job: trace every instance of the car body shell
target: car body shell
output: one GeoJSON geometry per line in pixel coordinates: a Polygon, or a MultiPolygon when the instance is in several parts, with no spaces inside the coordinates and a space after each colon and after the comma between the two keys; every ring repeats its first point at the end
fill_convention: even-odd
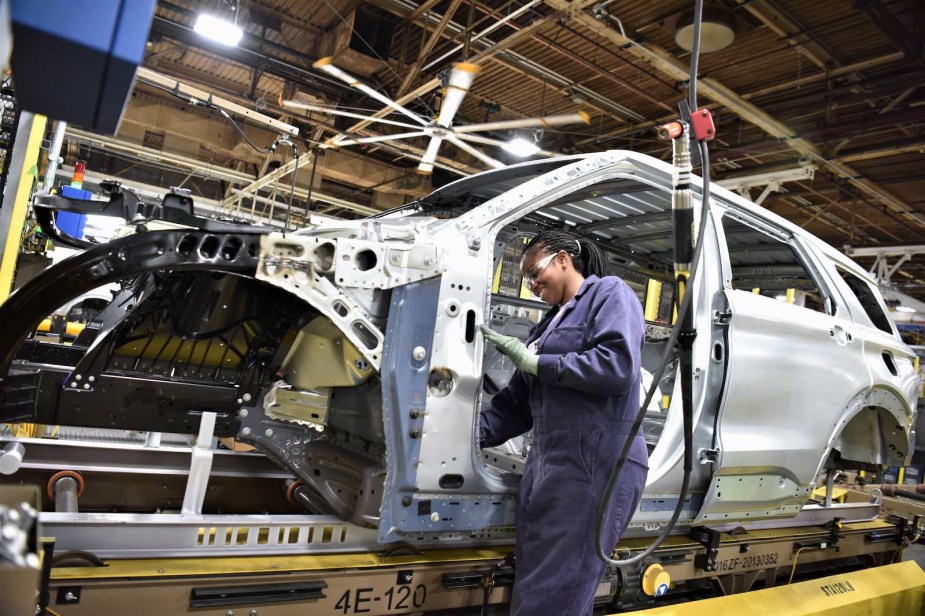
{"type": "MultiPolygon", "coordinates": [[[[888,313],[872,279],[851,260],[797,226],[731,192],[714,186],[697,277],[692,287],[697,335],[694,345],[694,444],[699,454],[681,523],[739,522],[798,514],[826,465],[900,465],[912,452],[918,382],[911,352],[892,325],[878,328],[869,314],[873,308],[888,313]],[[723,228],[728,224],[744,225],[793,251],[816,286],[826,309],[813,310],[735,287],[723,228]],[[846,274],[868,286],[877,306],[863,306],[844,278],[846,274]]],[[[381,375],[387,466],[379,529],[382,542],[420,534],[448,538],[476,532],[504,532],[513,522],[514,481],[488,464],[475,444],[485,348],[478,326],[489,321],[493,300],[491,292],[505,236],[536,212],[559,211],[559,224],[574,226],[576,217],[594,223],[594,200],[568,204],[569,195],[624,181],[648,197],[628,197],[624,203],[666,212],[671,192],[672,166],[650,157],[622,150],[568,159],[452,218],[391,216],[350,223],[327,223],[287,236],[273,234],[264,238],[257,277],[298,295],[328,317],[381,375]],[[386,326],[378,329],[351,294],[391,288],[391,299],[386,326]]],[[[665,524],[680,495],[683,444],[679,406],[672,403],[652,454],[646,492],[628,532],[650,534],[665,524]]],[[[698,196],[702,183],[695,177],[692,188],[698,196]]],[[[612,237],[595,236],[604,246],[612,237]]]]}

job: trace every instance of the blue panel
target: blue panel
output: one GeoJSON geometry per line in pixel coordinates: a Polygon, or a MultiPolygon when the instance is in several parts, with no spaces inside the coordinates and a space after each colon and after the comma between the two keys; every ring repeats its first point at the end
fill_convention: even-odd
{"type": "Polygon", "coordinates": [[[415,347],[431,348],[441,279],[435,278],[399,287],[393,290],[381,368],[383,396],[383,415],[386,438],[387,468],[385,491],[380,515],[379,540],[386,543],[404,539],[403,534],[396,529],[405,527],[401,520],[411,514],[416,516],[416,502],[409,506],[402,503],[404,498],[411,498],[415,490],[415,470],[420,451],[420,438],[410,438],[411,429],[421,429],[427,396],[428,360],[414,361],[412,352],[415,347]]]}
{"type": "Polygon", "coordinates": [[[63,211],[58,211],[56,215],[55,224],[59,231],[78,239],[82,239],[86,220],[86,215],[63,211]]]}
{"type": "Polygon", "coordinates": [[[103,133],[115,134],[134,82],[136,67],[143,57],[156,0],[12,0],[11,15],[14,42],[10,63],[16,79],[17,98],[24,109],[103,133]]]}
{"type": "MultiPolygon", "coordinates": [[[[66,39],[85,47],[106,53],[110,50],[114,33],[123,0],[11,0],[11,18],[14,24],[28,27],[39,32],[49,33],[58,38],[66,39]]],[[[66,63],[68,58],[59,58],[59,62],[66,63]]],[[[14,39],[14,46],[20,41],[14,39]]],[[[138,4],[148,4],[144,0],[138,4]]]]}
{"type": "Polygon", "coordinates": [[[118,28],[110,52],[116,58],[137,65],[142,61],[155,8],[156,0],[127,0],[119,18],[118,28]]]}
{"type": "Polygon", "coordinates": [[[92,194],[88,191],[65,185],[61,188],[61,196],[74,199],[87,200],[92,200],[92,194]]]}
{"type": "MultiPolygon", "coordinates": [[[[420,456],[420,436],[428,393],[429,359],[418,361],[413,358],[413,349],[419,346],[429,350],[432,346],[441,279],[433,278],[395,288],[392,293],[381,368],[387,471],[378,532],[379,542],[387,543],[415,538],[458,536],[462,530],[467,538],[471,531],[494,527],[509,527],[513,525],[515,501],[511,495],[472,494],[463,508],[460,501],[470,495],[462,491],[437,497],[420,494],[415,487],[420,456]]],[[[463,436],[474,443],[474,434],[463,436]]]]}

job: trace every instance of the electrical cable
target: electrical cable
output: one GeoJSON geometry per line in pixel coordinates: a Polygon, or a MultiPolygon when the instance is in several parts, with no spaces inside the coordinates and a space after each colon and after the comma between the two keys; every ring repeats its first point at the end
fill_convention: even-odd
{"type": "Polygon", "coordinates": [[[209,101],[207,104],[199,105],[211,109],[218,110],[221,115],[232,124],[237,131],[252,148],[259,153],[264,154],[268,154],[272,152],[272,146],[267,148],[261,148],[254,143],[247,135],[241,127],[225,110],[220,108],[209,101]]]}
{"type": "MultiPolygon", "coordinates": [[[[642,561],[655,551],[674,529],[684,505],[688,490],[693,463],[692,422],[692,393],[689,386],[682,394],[682,410],[684,418],[684,471],[677,504],[669,521],[650,546],[635,556],[622,560],[615,560],[605,552],[601,545],[603,522],[620,472],[625,463],[636,434],[640,428],[649,404],[663,376],[685,323],[690,324],[688,318],[693,300],[693,283],[697,278],[709,213],[710,183],[710,168],[708,148],[705,142],[695,142],[700,149],[702,161],[701,217],[692,258],[690,274],[682,285],[679,279],[679,291],[684,291],[674,327],[663,352],[659,368],[656,372],[628,435],[616,464],[612,470],[602,499],[598,507],[595,524],[595,547],[599,558],[609,565],[619,567],[632,565],[642,561]]],[[[695,33],[692,50],[690,102],[692,112],[696,110],[696,69],[700,48],[699,34],[702,15],[703,0],[696,0],[694,14],[695,33]]],[[[691,370],[689,353],[682,353],[682,360],[679,367],[679,374],[684,378],[685,370],[691,370]]],[[[680,138],[689,138],[686,130],[680,138]]]]}
{"type": "Polygon", "coordinates": [[[250,147],[262,154],[273,154],[279,145],[288,145],[293,151],[295,164],[292,174],[292,180],[290,186],[290,191],[287,203],[287,211],[284,232],[288,232],[291,218],[291,209],[294,196],[295,185],[299,167],[300,152],[296,143],[290,140],[288,136],[284,135],[278,138],[266,148],[259,147],[250,139],[238,122],[233,119],[229,113],[208,100],[200,100],[194,97],[182,94],[176,89],[172,89],[156,84],[146,84],[159,89],[165,91],[191,105],[218,111],[224,118],[228,120],[250,147]]]}
{"type": "Polygon", "coordinates": [[[800,553],[804,550],[814,546],[805,546],[798,549],[795,554],[792,568],[790,576],[787,583],[788,585],[792,583],[797,566],[797,563],[800,553]]]}
{"type": "Polygon", "coordinates": [[[264,154],[271,153],[272,146],[268,148],[261,148],[254,143],[247,135],[236,121],[223,109],[214,104],[209,100],[201,100],[191,96],[180,93],[178,88],[172,89],[158,84],[145,82],[145,85],[164,91],[185,102],[190,105],[218,111],[225,119],[229,121],[232,125],[251,147],[259,153],[264,154]]]}
{"type": "MultiPolygon", "coordinates": [[[[290,192],[287,203],[286,216],[284,228],[284,234],[288,232],[291,219],[291,210],[293,199],[295,186],[299,168],[300,153],[297,145],[286,138],[277,141],[289,145],[293,153],[294,167],[291,174],[292,175],[290,188],[290,192]]],[[[306,203],[306,210],[308,206],[306,203]]]]}

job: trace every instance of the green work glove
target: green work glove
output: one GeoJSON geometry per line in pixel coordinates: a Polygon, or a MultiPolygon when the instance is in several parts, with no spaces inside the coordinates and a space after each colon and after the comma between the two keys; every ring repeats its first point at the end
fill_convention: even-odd
{"type": "Polygon", "coordinates": [[[516,337],[503,335],[495,332],[483,324],[480,329],[486,339],[490,342],[494,344],[501,353],[510,358],[517,368],[526,373],[536,376],[538,375],[538,356],[530,350],[516,337]]]}

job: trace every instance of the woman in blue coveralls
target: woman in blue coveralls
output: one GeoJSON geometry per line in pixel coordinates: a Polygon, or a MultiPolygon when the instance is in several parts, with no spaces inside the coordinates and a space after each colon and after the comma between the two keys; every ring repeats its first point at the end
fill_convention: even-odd
{"type": "MultiPolygon", "coordinates": [[[[620,278],[604,275],[603,255],[593,243],[562,231],[546,231],[536,236],[526,247],[520,263],[526,287],[552,308],[531,331],[526,345],[516,338],[499,334],[483,326],[483,335],[518,366],[508,386],[494,397],[490,408],[480,416],[479,438],[483,447],[496,446],[533,428],[533,443],[519,488],[516,527],[516,572],[510,613],[520,616],[592,614],[594,596],[605,569],[594,544],[596,514],[611,471],[627,438],[640,402],[640,358],[645,331],[641,305],[635,293],[620,278]]],[[[602,546],[608,554],[622,535],[642,496],[648,469],[647,451],[641,431],[637,431],[611,500],[602,534],[602,546]]]]}

